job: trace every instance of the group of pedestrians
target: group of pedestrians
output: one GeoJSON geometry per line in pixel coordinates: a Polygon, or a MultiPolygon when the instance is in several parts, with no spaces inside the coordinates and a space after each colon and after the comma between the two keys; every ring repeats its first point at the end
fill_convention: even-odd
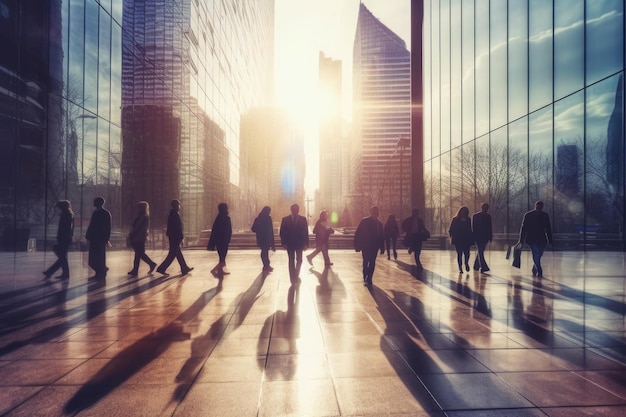
{"type": "MultiPolygon", "coordinates": [[[[378,252],[387,254],[387,259],[397,259],[397,239],[404,233],[404,244],[413,255],[417,270],[423,269],[420,259],[422,244],[430,235],[417,209],[413,209],[410,216],[402,220],[400,227],[395,216],[391,213],[383,226],[379,219],[380,209],[374,205],[370,210],[370,215],[361,219],[354,234],[354,249],[363,255],[363,280],[365,285],[371,285],[378,252]]],[[[148,202],[140,201],[128,235],[128,243],[134,252],[133,268],[127,274],[132,277],[138,276],[140,262],[144,261],[149,267],[149,274],[155,270],[164,276],[174,259],[178,260],[183,276],[193,270],[186,262],[181,249],[184,236],[180,200],[172,200],[168,216],[166,233],[169,243],[168,255],[159,266],[146,254],[145,247],[150,225],[150,211],[148,202]]],[[[468,207],[461,207],[452,220],[448,232],[457,253],[457,261],[460,274],[470,270],[470,246],[476,244],[477,252],[472,269],[485,273],[489,270],[484,253],[487,245],[493,238],[491,217],[488,212],[489,204],[483,203],[480,210],[470,218],[468,207]]],[[[88,265],[96,272],[92,278],[103,280],[107,275],[106,248],[110,246],[111,224],[111,213],[104,208],[105,198],[98,197],[93,200],[94,208],[85,237],[89,244],[88,265]]],[[[287,250],[289,274],[292,283],[298,282],[303,259],[303,251],[308,248],[309,238],[307,218],[299,214],[299,204],[291,204],[290,214],[281,219],[279,234],[281,244],[287,250]]],[[[553,242],[548,214],[543,211],[543,202],[537,201],[535,210],[525,213],[517,245],[526,244],[530,246],[533,259],[533,276],[543,276],[541,260],[546,244],[553,242]]],[[[70,201],[61,199],[56,205],[60,213],[56,243],[52,248],[58,260],[44,271],[45,279],[49,279],[60,268],[62,273],[56,279],[68,280],[70,276],[67,255],[69,247],[73,241],[74,219],[70,201]]],[[[226,259],[232,235],[232,227],[227,204],[220,203],[206,249],[218,252],[218,262],[210,272],[220,278],[229,273],[226,268],[226,259]]],[[[276,251],[276,245],[270,206],[265,206],[254,220],[251,229],[255,233],[264,273],[273,272],[268,251],[276,251]]],[[[315,237],[315,249],[305,257],[312,267],[313,259],[321,252],[325,268],[333,265],[329,256],[329,238],[334,232],[327,210],[322,210],[313,230],[315,237]]]]}

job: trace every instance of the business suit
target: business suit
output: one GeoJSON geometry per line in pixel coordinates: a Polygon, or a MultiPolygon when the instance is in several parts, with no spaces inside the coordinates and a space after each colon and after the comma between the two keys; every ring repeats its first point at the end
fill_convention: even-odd
{"type": "Polygon", "coordinates": [[[282,218],[279,233],[282,245],[286,247],[288,258],[290,278],[292,282],[298,281],[302,262],[303,250],[308,247],[308,224],[306,218],[298,214],[298,210],[294,210],[292,206],[292,214],[282,218]]]}
{"type": "Polygon", "coordinates": [[[106,266],[106,246],[109,241],[111,232],[111,216],[110,212],[102,207],[102,205],[96,205],[96,208],[92,214],[85,236],[89,243],[88,265],[95,271],[95,278],[101,279],[105,277],[108,270],[106,266]]]}
{"type": "Polygon", "coordinates": [[[355,232],[354,239],[354,245],[355,251],[362,253],[363,263],[363,276],[364,284],[368,286],[372,284],[373,275],[375,268],[376,259],[379,251],[383,255],[385,246],[384,240],[383,225],[378,219],[379,213],[378,208],[372,208],[371,215],[362,219],[359,223],[355,232]]]}
{"type": "Polygon", "coordinates": [[[183,232],[183,223],[178,208],[173,206],[168,216],[167,228],[166,233],[169,243],[169,249],[168,254],[162,264],[158,267],[157,272],[165,275],[167,269],[173,261],[176,258],[181,268],[182,275],[186,274],[192,270],[186,263],[181,250],[181,245],[184,237],[183,232]]]}
{"type": "Polygon", "coordinates": [[[519,243],[530,245],[534,265],[532,270],[533,274],[542,277],[543,273],[541,262],[542,257],[547,243],[552,243],[553,239],[550,222],[549,215],[543,211],[543,202],[537,202],[535,206],[535,210],[525,213],[522,223],[519,239],[519,243]]]}

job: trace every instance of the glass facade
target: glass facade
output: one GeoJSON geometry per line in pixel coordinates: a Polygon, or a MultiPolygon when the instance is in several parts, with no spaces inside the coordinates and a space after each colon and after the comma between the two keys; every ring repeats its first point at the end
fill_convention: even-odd
{"type": "MultiPolygon", "coordinates": [[[[210,226],[221,200],[236,208],[240,173],[239,154],[240,116],[250,109],[268,103],[273,89],[273,0],[238,1],[150,0],[48,0],[34,3],[17,0],[0,0],[0,136],[0,230],[3,250],[24,250],[29,245],[42,249],[56,237],[55,201],[68,198],[76,215],[75,239],[84,236],[96,196],[103,196],[113,217],[114,239],[121,238],[135,213],[136,201],[146,200],[151,204],[153,231],[163,227],[171,198],[180,198],[188,237],[210,226]]],[[[235,225],[245,222],[235,211],[232,215],[235,225]]]]}
{"type": "Polygon", "coordinates": [[[483,201],[490,202],[496,238],[511,243],[516,241],[523,213],[533,208],[535,201],[542,200],[552,219],[556,248],[594,249],[601,248],[624,250],[625,147],[624,134],[624,0],[425,0],[424,5],[424,160],[427,218],[434,232],[445,235],[451,218],[461,205],[477,211],[483,201]]]}

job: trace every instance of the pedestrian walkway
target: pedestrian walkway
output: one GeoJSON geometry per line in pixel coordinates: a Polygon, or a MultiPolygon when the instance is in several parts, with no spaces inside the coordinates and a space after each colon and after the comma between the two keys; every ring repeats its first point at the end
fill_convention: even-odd
{"type": "MultiPolygon", "coordinates": [[[[177,275],[177,263],[170,267],[171,276],[149,275],[144,264],[137,279],[127,277],[133,259],[130,251],[109,252],[107,282],[89,282],[85,253],[70,253],[71,280],[44,282],[42,272],[55,256],[48,252],[0,253],[0,416],[238,416],[626,416],[626,290],[625,253],[602,252],[548,252],[544,257],[544,279],[533,279],[528,254],[524,253],[521,269],[511,268],[501,252],[488,253],[489,275],[473,271],[459,275],[452,251],[425,251],[422,256],[425,272],[414,271],[411,256],[403,251],[396,262],[379,256],[372,289],[362,286],[360,254],[346,250],[331,251],[332,269],[322,269],[321,258],[311,271],[304,262],[300,285],[290,285],[285,251],[280,250],[272,255],[273,274],[262,276],[258,251],[237,249],[228,253],[228,274],[220,281],[209,274],[218,254],[201,250],[186,250],[185,257],[194,270],[186,276],[177,275]]],[[[155,262],[164,259],[166,251],[148,251],[155,262]]]]}

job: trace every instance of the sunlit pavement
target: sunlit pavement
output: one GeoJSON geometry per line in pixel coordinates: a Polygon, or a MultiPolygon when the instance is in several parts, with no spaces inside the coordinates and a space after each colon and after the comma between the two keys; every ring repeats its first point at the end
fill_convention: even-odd
{"type": "MultiPolygon", "coordinates": [[[[320,255],[310,271],[305,259],[299,285],[290,285],[284,250],[271,255],[275,272],[263,277],[257,250],[230,251],[227,261],[230,274],[218,281],[209,272],[216,262],[216,253],[189,249],[184,255],[195,270],[182,277],[175,261],[168,271],[172,276],[148,275],[145,263],[138,278],[127,277],[133,255],[128,251],[108,253],[109,273],[105,283],[90,282],[82,253],[70,253],[71,277],[69,283],[44,281],[41,271],[55,259],[51,253],[0,253],[0,414],[14,416],[378,416],[626,416],[626,279],[625,254],[601,252],[557,252],[544,255],[544,280],[533,280],[528,253],[524,253],[521,270],[510,267],[501,251],[489,253],[490,275],[472,271],[459,276],[451,251],[427,251],[421,256],[426,270],[419,274],[411,267],[412,259],[404,250],[396,261],[379,256],[372,289],[362,286],[360,254],[350,251],[331,251],[332,269],[323,270],[320,255]]],[[[165,251],[148,252],[156,262],[165,258],[165,251]]]]}

